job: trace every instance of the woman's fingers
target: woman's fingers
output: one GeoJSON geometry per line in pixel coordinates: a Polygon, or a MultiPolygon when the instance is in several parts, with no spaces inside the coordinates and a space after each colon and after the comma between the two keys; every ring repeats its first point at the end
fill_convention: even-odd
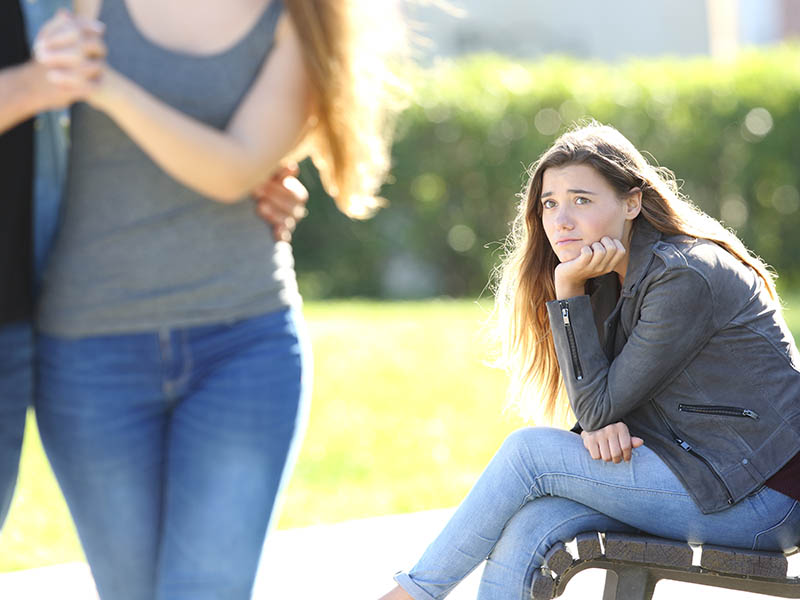
{"type": "Polygon", "coordinates": [[[37,33],[35,42],[35,46],[45,43],[50,38],[71,27],[71,20],[72,18],[69,12],[60,8],[56,15],[44,24],[37,33]]]}
{"type": "Polygon", "coordinates": [[[81,65],[86,59],[81,48],[74,46],[54,50],[44,49],[36,54],[37,61],[49,69],[73,69],[81,65]]]}
{"type": "Polygon", "coordinates": [[[608,442],[610,458],[614,463],[620,463],[623,459],[623,452],[622,443],[620,437],[612,434],[608,438],[608,442]]]}
{"type": "Polygon", "coordinates": [[[102,60],[90,60],[85,63],[82,68],[82,74],[87,81],[96,82],[102,75],[106,67],[106,63],[102,60]]]}
{"type": "Polygon", "coordinates": [[[623,461],[630,461],[632,457],[632,449],[640,447],[645,442],[640,438],[630,436],[628,428],[624,423],[618,422],[607,426],[599,430],[591,432],[582,432],[581,436],[585,447],[589,452],[593,459],[601,459],[607,462],[619,463],[623,461]]]}
{"type": "Polygon", "coordinates": [[[68,22],[53,31],[41,40],[39,45],[43,48],[49,51],[54,51],[73,46],[79,43],[83,39],[83,34],[80,28],[70,22],[68,22]]]}
{"type": "MultiPolygon", "coordinates": [[[[623,423],[619,423],[620,427],[617,428],[617,438],[620,449],[620,458],[627,462],[631,460],[632,456],[631,436],[627,427],[623,423]]],[[[618,459],[614,462],[620,462],[618,459]]]]}
{"type": "Polygon", "coordinates": [[[37,61],[49,67],[57,68],[67,66],[74,66],[84,60],[105,58],[107,51],[106,46],[102,39],[96,36],[80,37],[66,44],[52,45],[46,41],[37,45],[35,49],[35,54],[37,61]]]}
{"type": "Polygon", "coordinates": [[[83,43],[83,52],[84,56],[90,59],[98,59],[105,58],[107,54],[107,48],[101,37],[94,36],[84,38],[83,43]]]}
{"type": "MultiPolygon", "coordinates": [[[[592,248],[594,256],[593,265],[599,274],[610,272],[619,261],[620,257],[620,246],[616,245],[614,240],[605,235],[601,240],[592,244],[592,248]]],[[[624,252],[624,246],[622,251],[624,252]]]]}
{"type": "Polygon", "coordinates": [[[606,247],[608,262],[607,267],[609,271],[613,270],[622,260],[624,258],[626,251],[624,246],[620,240],[605,237],[603,240],[606,247]]]}
{"type": "Polygon", "coordinates": [[[78,66],[82,60],[105,58],[107,50],[102,38],[105,27],[102,23],[81,17],[76,17],[64,12],[60,12],[43,27],[38,34],[34,47],[34,54],[39,62],[50,68],[68,68],[78,66]]]}
{"type": "Polygon", "coordinates": [[[613,460],[612,451],[610,444],[610,439],[607,437],[601,437],[598,442],[599,444],[599,448],[602,460],[606,462],[609,462],[613,460]]]}
{"type": "Polygon", "coordinates": [[[586,267],[588,277],[593,277],[605,274],[611,272],[619,263],[623,258],[626,252],[623,244],[618,240],[605,236],[599,241],[584,247],[591,253],[591,257],[586,267]]]}
{"type": "Polygon", "coordinates": [[[581,436],[585,447],[589,452],[591,457],[596,460],[601,458],[598,445],[595,437],[592,432],[582,431],[581,436]]]}
{"type": "Polygon", "coordinates": [[[85,34],[93,34],[97,36],[102,36],[105,32],[105,26],[103,22],[79,15],[74,17],[74,20],[85,34]]]}

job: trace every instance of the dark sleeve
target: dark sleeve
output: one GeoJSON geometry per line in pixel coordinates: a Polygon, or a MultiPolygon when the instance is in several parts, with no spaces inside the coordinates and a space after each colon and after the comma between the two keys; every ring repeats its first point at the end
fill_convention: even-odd
{"type": "Polygon", "coordinates": [[[640,316],[620,354],[610,364],[602,349],[594,322],[589,297],[583,296],[548,302],[547,307],[559,363],[572,408],[582,429],[593,431],[620,420],[639,405],[653,397],[694,358],[715,331],[712,290],[703,276],[692,268],[678,268],[666,271],[645,289],[640,316]]]}
{"type": "MultiPolygon", "coordinates": [[[[0,325],[31,318],[33,306],[32,283],[31,279],[33,260],[32,217],[34,142],[33,120],[28,120],[0,134],[0,220],[0,325]]],[[[23,63],[30,57],[25,32],[25,26],[19,1],[1,0],[0,5],[0,70],[23,63]]]]}

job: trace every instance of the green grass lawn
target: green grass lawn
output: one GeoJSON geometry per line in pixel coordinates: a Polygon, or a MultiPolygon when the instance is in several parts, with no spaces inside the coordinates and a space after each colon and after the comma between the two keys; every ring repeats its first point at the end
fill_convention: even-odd
{"type": "MultiPolygon", "coordinates": [[[[353,301],[310,304],[305,308],[315,352],[315,386],[309,427],[295,472],[285,497],[278,527],[287,528],[370,516],[451,506],[459,502],[506,435],[524,424],[512,411],[504,411],[505,374],[486,365],[485,321],[488,308],[469,301],[436,301],[389,303],[353,301]]],[[[83,559],[67,510],[42,451],[33,420],[29,417],[18,488],[9,518],[0,536],[0,572],[83,559]]],[[[800,333],[800,310],[792,311],[791,306],[800,306],[800,296],[788,297],[786,317],[796,336],[800,333]]]]}

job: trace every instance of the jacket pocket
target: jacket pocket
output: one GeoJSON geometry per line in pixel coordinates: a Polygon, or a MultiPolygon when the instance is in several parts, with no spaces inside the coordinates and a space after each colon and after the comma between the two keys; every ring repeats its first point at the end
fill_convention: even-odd
{"type": "Polygon", "coordinates": [[[696,458],[703,463],[714,477],[721,485],[725,491],[727,496],[727,501],[729,505],[734,504],[733,496],[728,486],[714,467],[711,462],[696,450],[687,442],[680,437],[672,427],[655,400],[650,400],[653,406],[657,415],[672,437],[674,442],[682,448],[686,452],[696,458]]]}
{"type": "Polygon", "coordinates": [[[740,407],[716,405],[697,405],[679,404],[678,409],[682,412],[702,414],[722,416],[741,417],[750,418],[754,420],[759,420],[759,414],[752,410],[740,407]]]}
{"type": "Polygon", "coordinates": [[[573,370],[576,380],[581,381],[583,378],[583,373],[578,354],[576,341],[570,320],[569,309],[569,305],[568,301],[560,300],[559,305],[561,309],[561,313],[570,352],[573,370]]]}

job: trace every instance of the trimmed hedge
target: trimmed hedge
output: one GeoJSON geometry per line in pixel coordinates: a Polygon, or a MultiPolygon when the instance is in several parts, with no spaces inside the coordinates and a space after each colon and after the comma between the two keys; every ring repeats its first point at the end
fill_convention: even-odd
{"type": "Polygon", "coordinates": [[[747,244],[779,272],[783,288],[800,284],[800,46],[788,45],[769,49],[743,52],[736,62],[722,65],[706,58],[641,60],[616,66],[555,57],[526,65],[496,56],[477,56],[416,73],[414,101],[401,117],[394,153],[393,181],[382,190],[390,204],[367,222],[351,221],[337,212],[330,201],[320,201],[323,193],[310,165],[304,165],[301,176],[311,192],[310,214],[295,235],[295,253],[302,292],[310,297],[364,296],[381,297],[410,297],[431,295],[476,296],[484,289],[524,182],[524,171],[569,124],[588,117],[616,126],[638,146],[674,171],[683,184],[682,191],[708,212],[736,230],[747,244]]]}

